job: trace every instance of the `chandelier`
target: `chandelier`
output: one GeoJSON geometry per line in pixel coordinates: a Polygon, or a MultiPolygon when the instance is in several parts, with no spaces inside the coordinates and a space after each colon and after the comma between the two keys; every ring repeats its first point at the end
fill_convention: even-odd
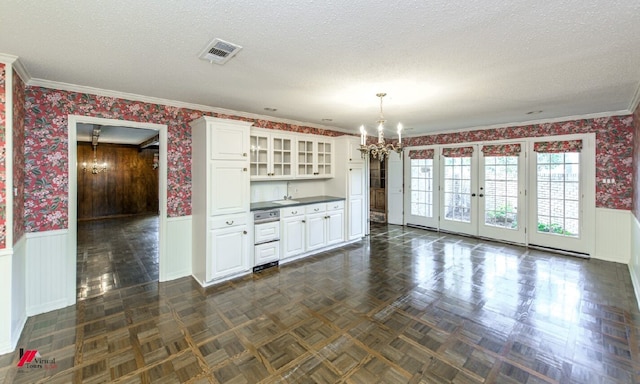
{"type": "MultiPolygon", "coordinates": [[[[107,164],[108,163],[104,162],[101,164],[98,163],[97,158],[97,144],[93,145],[93,154],[94,156],[93,161],[89,169],[90,169],[92,174],[97,174],[99,173],[107,170],[107,164]]],[[[82,162],[82,167],[84,172],[87,172],[88,166],[86,162],[82,162]]]]}
{"type": "Polygon", "coordinates": [[[359,150],[361,151],[363,157],[370,156],[383,162],[392,150],[398,153],[402,153],[401,134],[402,128],[402,124],[399,123],[397,128],[398,136],[398,143],[396,144],[391,143],[387,144],[385,143],[384,134],[384,124],[386,121],[384,118],[382,106],[383,100],[387,93],[379,93],[375,95],[380,98],[380,113],[378,121],[377,119],[378,127],[377,126],[378,134],[378,142],[375,144],[366,144],[367,135],[363,124],[360,128],[361,136],[361,141],[359,150]]]}

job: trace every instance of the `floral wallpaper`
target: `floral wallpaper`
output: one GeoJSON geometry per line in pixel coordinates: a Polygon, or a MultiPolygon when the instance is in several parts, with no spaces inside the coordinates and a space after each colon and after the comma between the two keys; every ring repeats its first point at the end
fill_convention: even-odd
{"type": "Polygon", "coordinates": [[[6,65],[0,62],[0,248],[6,248],[6,173],[5,150],[6,114],[5,116],[6,106],[6,65]]]}
{"type": "Polygon", "coordinates": [[[25,162],[24,142],[25,138],[25,106],[25,84],[15,70],[13,73],[13,168],[13,185],[17,190],[17,196],[14,196],[13,205],[13,245],[23,236],[25,231],[24,220],[25,162]]]}
{"type": "Polygon", "coordinates": [[[639,104],[633,114],[633,130],[634,134],[633,139],[633,177],[632,186],[634,191],[633,202],[633,207],[632,211],[636,218],[636,219],[640,221],[640,104],[639,104]]]}
{"type": "Polygon", "coordinates": [[[558,135],[582,133],[596,133],[596,207],[614,209],[631,210],[634,198],[633,194],[634,188],[634,169],[634,136],[633,115],[586,119],[563,122],[538,124],[532,125],[460,132],[408,138],[402,142],[405,147],[426,145],[460,143],[558,135]],[[608,178],[614,178],[617,182],[613,184],[605,184],[601,181],[608,178]]]}
{"type": "Polygon", "coordinates": [[[67,116],[71,114],[132,121],[164,124],[168,125],[168,167],[167,206],[168,216],[173,217],[191,215],[191,135],[189,122],[204,115],[254,122],[254,126],[264,128],[332,136],[339,136],[344,134],[335,131],[235,116],[211,113],[175,107],[39,87],[27,87],[25,102],[25,141],[24,145],[25,159],[25,196],[24,207],[25,229],[28,233],[68,228],[68,167],[67,116]]]}

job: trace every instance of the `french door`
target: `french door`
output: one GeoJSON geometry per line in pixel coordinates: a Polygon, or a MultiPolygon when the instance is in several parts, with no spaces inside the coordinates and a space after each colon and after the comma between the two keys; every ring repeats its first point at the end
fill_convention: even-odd
{"type": "Polygon", "coordinates": [[[594,209],[584,207],[595,207],[595,165],[593,145],[588,149],[583,148],[583,141],[593,143],[594,137],[581,134],[579,140],[561,140],[538,142],[530,141],[453,146],[437,146],[407,151],[405,157],[405,201],[406,223],[522,244],[529,244],[586,253],[590,253],[593,248],[593,237],[594,209]]]}
{"type": "Polygon", "coordinates": [[[531,194],[529,200],[529,244],[588,254],[594,253],[595,240],[595,139],[593,134],[577,139],[573,137],[556,139],[552,141],[538,141],[530,143],[530,155],[529,168],[534,170],[530,175],[531,194]]]}

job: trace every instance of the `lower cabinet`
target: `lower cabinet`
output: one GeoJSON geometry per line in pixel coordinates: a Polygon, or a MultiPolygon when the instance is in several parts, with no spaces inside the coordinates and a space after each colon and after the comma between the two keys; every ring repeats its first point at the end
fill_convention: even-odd
{"type": "MultiPolygon", "coordinates": [[[[206,278],[209,281],[245,272],[250,268],[249,263],[249,244],[248,227],[246,223],[238,225],[227,224],[227,226],[215,228],[209,231],[209,248],[207,253],[206,278]]],[[[234,221],[227,221],[232,223],[234,221]]]]}
{"type": "Polygon", "coordinates": [[[285,208],[281,210],[281,222],[282,228],[281,235],[282,259],[293,257],[308,252],[344,242],[344,201],[330,203],[314,204],[289,208],[285,208]]]}
{"type": "MultiPolygon", "coordinates": [[[[282,257],[283,259],[295,256],[305,252],[305,227],[306,221],[303,213],[297,215],[297,213],[292,216],[281,219],[282,230],[281,233],[281,239],[282,257]]],[[[281,217],[288,213],[281,212],[281,217]]],[[[290,212],[298,212],[294,210],[290,212]]],[[[283,209],[282,211],[287,211],[283,209]]]]}

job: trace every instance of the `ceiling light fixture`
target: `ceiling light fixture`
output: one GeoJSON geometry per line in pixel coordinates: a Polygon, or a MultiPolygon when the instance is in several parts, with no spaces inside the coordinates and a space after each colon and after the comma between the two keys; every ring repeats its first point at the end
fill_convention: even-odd
{"type": "Polygon", "coordinates": [[[361,138],[361,144],[359,149],[362,153],[362,157],[370,156],[383,162],[392,150],[398,153],[402,153],[402,145],[401,140],[402,124],[398,123],[397,129],[398,135],[398,144],[386,144],[384,138],[384,124],[386,121],[384,118],[382,106],[384,97],[386,96],[386,93],[379,93],[375,95],[380,98],[380,113],[378,121],[377,119],[378,140],[377,144],[371,144],[367,145],[366,142],[367,134],[364,125],[360,126],[361,138]]]}
{"type": "MultiPolygon", "coordinates": [[[[94,126],[92,132],[93,161],[90,168],[92,174],[97,174],[107,170],[108,166],[106,161],[101,164],[98,163],[97,158],[97,150],[98,142],[101,131],[101,127],[97,126],[94,126]]],[[[82,165],[83,172],[87,173],[88,165],[86,162],[83,162],[82,165]]]]}

